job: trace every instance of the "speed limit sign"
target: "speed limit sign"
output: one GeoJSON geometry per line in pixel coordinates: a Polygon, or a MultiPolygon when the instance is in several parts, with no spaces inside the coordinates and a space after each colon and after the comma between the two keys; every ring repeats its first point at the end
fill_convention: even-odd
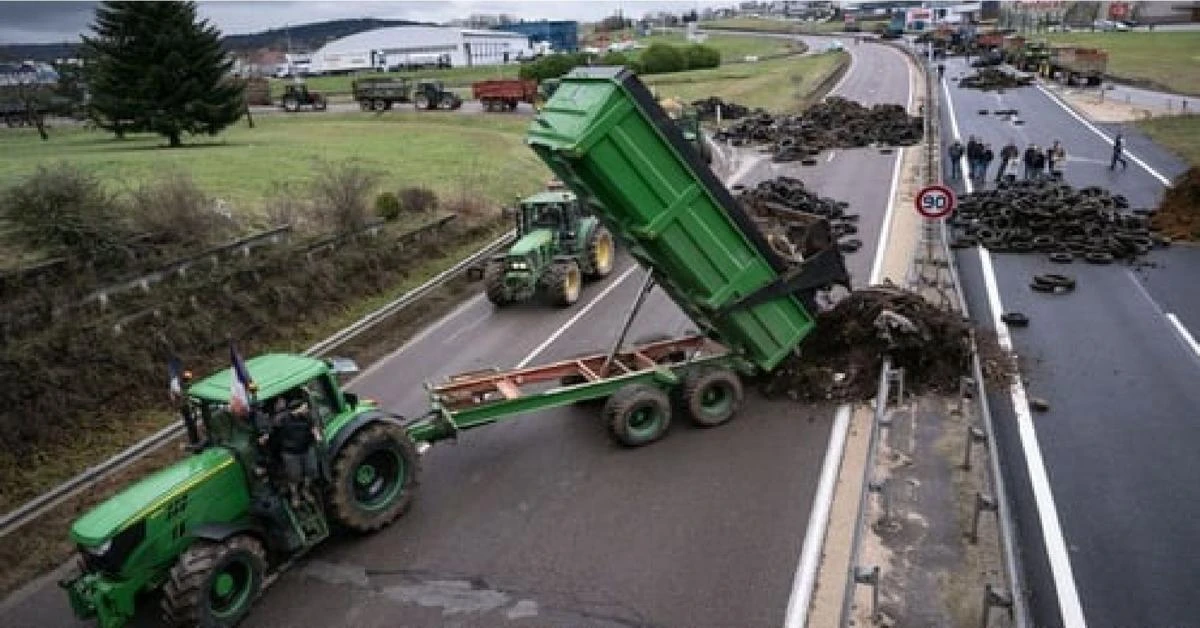
{"type": "Polygon", "coordinates": [[[919,191],[915,198],[915,205],[917,210],[922,216],[932,219],[944,218],[954,210],[956,203],[954,192],[948,187],[941,185],[929,185],[919,191]]]}

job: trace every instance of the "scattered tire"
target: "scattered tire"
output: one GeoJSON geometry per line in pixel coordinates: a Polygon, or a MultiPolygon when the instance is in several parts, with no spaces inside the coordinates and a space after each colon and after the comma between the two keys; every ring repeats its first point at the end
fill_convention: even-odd
{"type": "Polygon", "coordinates": [[[166,621],[177,626],[198,626],[204,628],[226,628],[234,626],[245,617],[262,588],[266,564],[264,548],[258,540],[248,535],[237,535],[220,542],[196,540],[179,557],[171,569],[163,589],[162,605],[166,621]]]}
{"type": "Polygon", "coordinates": [[[718,426],[731,420],[740,407],[743,397],[742,382],[737,373],[729,369],[715,368],[693,369],[687,374],[683,383],[678,389],[680,404],[693,424],[705,428],[718,426]]]}
{"type": "Polygon", "coordinates": [[[861,240],[857,238],[852,238],[839,243],[838,247],[841,252],[847,254],[856,252],[861,248],[863,244],[861,240]]]}
{"type": "Polygon", "coordinates": [[[1045,281],[1057,287],[1066,289],[1067,290],[1074,290],[1076,283],[1075,279],[1066,275],[1054,273],[1048,273],[1040,276],[1045,279],[1045,281]]]}
{"type": "Polygon", "coordinates": [[[353,531],[363,533],[379,530],[403,514],[412,503],[419,475],[419,460],[415,445],[402,427],[382,423],[362,428],[351,437],[334,456],[332,466],[333,479],[328,497],[332,518],[341,525],[353,531]]]}
{"type": "Polygon", "coordinates": [[[1044,399],[1035,397],[1031,397],[1029,400],[1029,405],[1032,410],[1039,412],[1045,412],[1049,410],[1050,406],[1048,401],[1044,399]]]}
{"type": "Polygon", "coordinates": [[[801,165],[806,166],[813,166],[817,165],[818,161],[812,158],[805,158],[800,160],[801,165]]]}
{"type": "Polygon", "coordinates": [[[658,388],[643,384],[631,384],[620,389],[607,400],[603,412],[610,436],[619,443],[628,447],[636,447],[646,445],[663,437],[669,428],[671,417],[671,405],[667,394],[658,388]]]}
{"type": "Polygon", "coordinates": [[[1086,253],[1084,259],[1089,263],[1101,265],[1110,264],[1113,262],[1114,258],[1112,254],[1108,252],[1094,250],[1086,253]]]}
{"type": "Polygon", "coordinates": [[[1074,257],[1072,253],[1068,251],[1058,251],[1050,253],[1049,258],[1051,262],[1065,264],[1073,262],[1074,257]]]}
{"type": "Polygon", "coordinates": [[[1029,319],[1025,314],[1018,312],[1010,312],[1002,315],[1001,320],[1006,324],[1012,327],[1026,327],[1029,323],[1029,319]]]}
{"type": "Polygon", "coordinates": [[[1055,286],[1037,281],[1034,281],[1029,284],[1031,289],[1037,292],[1047,293],[1051,293],[1055,292],[1055,286]]]}

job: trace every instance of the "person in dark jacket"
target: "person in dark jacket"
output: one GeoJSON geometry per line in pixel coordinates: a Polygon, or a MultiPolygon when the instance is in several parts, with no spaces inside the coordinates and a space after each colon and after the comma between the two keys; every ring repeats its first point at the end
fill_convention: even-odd
{"type": "Polygon", "coordinates": [[[986,181],[988,171],[995,156],[990,144],[984,144],[984,145],[981,155],[979,173],[979,181],[986,181]]]}
{"type": "Polygon", "coordinates": [[[1046,153],[1039,149],[1034,152],[1032,166],[1035,181],[1036,180],[1042,180],[1045,175],[1046,159],[1047,161],[1046,153]]]}
{"type": "Polygon", "coordinates": [[[1017,160],[1019,156],[1019,150],[1011,140],[1001,149],[999,156],[1001,161],[995,179],[999,183],[1008,171],[1009,162],[1017,160]]]}
{"type": "Polygon", "coordinates": [[[1024,172],[1024,176],[1025,180],[1030,180],[1033,178],[1035,157],[1038,152],[1037,146],[1033,144],[1030,144],[1025,151],[1023,155],[1023,162],[1025,167],[1024,172]]]}
{"type": "Polygon", "coordinates": [[[956,140],[948,147],[948,156],[950,163],[950,176],[951,180],[957,180],[961,179],[961,161],[965,150],[963,145],[960,141],[956,140]]]}
{"type": "Polygon", "coordinates": [[[983,146],[973,134],[969,138],[966,149],[966,154],[968,162],[968,178],[974,181],[978,176],[978,172],[979,162],[982,154],[983,146]]]}
{"type": "Polygon", "coordinates": [[[278,455],[292,506],[299,506],[301,499],[313,500],[314,494],[311,490],[311,484],[320,475],[315,445],[322,437],[313,419],[307,403],[302,399],[292,399],[281,411],[277,402],[277,411],[272,415],[270,429],[260,442],[268,451],[278,455]]]}
{"type": "Polygon", "coordinates": [[[1110,165],[1110,170],[1115,170],[1116,164],[1120,162],[1123,170],[1127,169],[1127,163],[1123,156],[1123,136],[1120,134],[1116,134],[1113,146],[1112,158],[1110,165]]]}

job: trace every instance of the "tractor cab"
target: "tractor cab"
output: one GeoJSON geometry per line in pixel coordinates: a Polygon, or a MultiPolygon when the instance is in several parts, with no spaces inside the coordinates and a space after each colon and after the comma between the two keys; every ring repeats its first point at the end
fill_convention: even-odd
{"type": "Polygon", "coordinates": [[[517,230],[520,237],[538,230],[546,230],[552,233],[555,241],[560,247],[571,248],[576,235],[574,227],[585,214],[573,192],[566,190],[557,190],[549,189],[520,201],[517,214],[517,230]]]}

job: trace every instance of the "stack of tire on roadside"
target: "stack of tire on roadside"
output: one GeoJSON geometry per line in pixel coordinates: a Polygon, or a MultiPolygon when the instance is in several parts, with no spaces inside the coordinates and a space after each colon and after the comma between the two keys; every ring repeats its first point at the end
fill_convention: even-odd
{"type": "Polygon", "coordinates": [[[846,148],[872,146],[902,146],[915,144],[923,138],[923,123],[921,117],[909,115],[903,106],[892,104],[877,104],[868,108],[855,101],[837,97],[831,97],[798,115],[777,116],[764,112],[759,112],[717,133],[714,138],[737,146],[771,143],[775,162],[801,161],[806,163],[822,151],[831,148],[846,148]]]}
{"type": "Polygon", "coordinates": [[[1126,197],[1095,186],[1078,189],[1064,183],[1020,181],[1013,184],[1002,184],[998,189],[978,191],[961,198],[950,224],[953,236],[951,246],[956,249],[979,245],[996,252],[1037,253],[1047,256],[1051,262],[1068,263],[1079,260],[1095,264],[1108,264],[1116,260],[1134,261],[1155,247],[1168,245],[1170,241],[1151,232],[1148,210],[1130,210],[1126,197]]]}
{"type": "Polygon", "coordinates": [[[1033,75],[1022,75],[1014,74],[998,68],[986,67],[979,69],[977,73],[960,79],[959,87],[979,89],[984,91],[1031,86],[1033,79],[1033,75]]]}

